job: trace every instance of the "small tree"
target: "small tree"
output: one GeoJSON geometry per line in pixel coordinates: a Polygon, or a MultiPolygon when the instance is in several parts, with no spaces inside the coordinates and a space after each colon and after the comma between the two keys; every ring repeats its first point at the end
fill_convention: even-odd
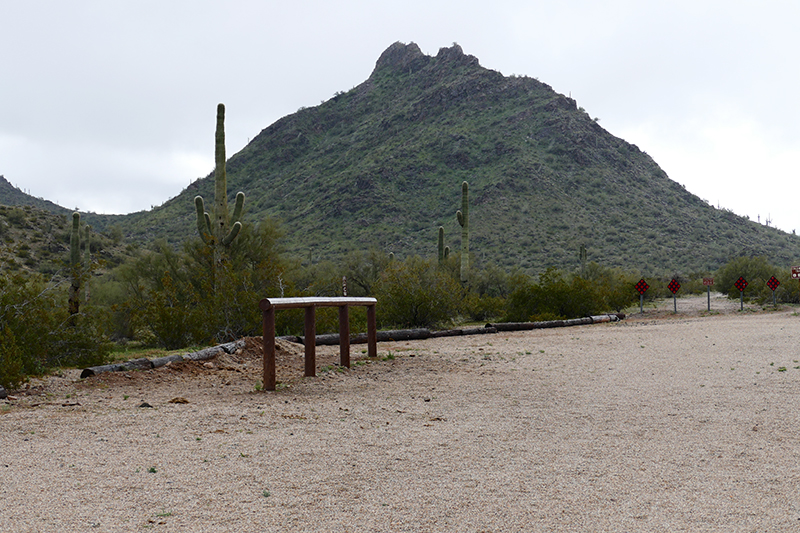
{"type": "Polygon", "coordinates": [[[448,324],[460,313],[465,289],[454,279],[432,263],[415,256],[402,261],[393,261],[383,273],[376,289],[376,296],[380,304],[379,319],[382,324],[404,327],[432,327],[448,324]]]}

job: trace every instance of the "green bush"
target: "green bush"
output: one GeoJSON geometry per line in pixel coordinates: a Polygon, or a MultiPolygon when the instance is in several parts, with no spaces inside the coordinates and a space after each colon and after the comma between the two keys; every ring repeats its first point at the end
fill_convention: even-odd
{"type": "Polygon", "coordinates": [[[766,283],[774,275],[781,284],[775,292],[775,301],[783,303],[800,303],[800,295],[797,280],[792,280],[789,269],[776,268],[763,256],[753,257],[741,256],[733,259],[716,271],[715,289],[733,299],[739,298],[742,293],[733,285],[739,277],[743,277],[748,283],[747,287],[744,292],[744,297],[750,300],[766,304],[773,302],[773,293],[766,283]]]}
{"type": "Polygon", "coordinates": [[[741,256],[733,259],[718,269],[715,276],[715,284],[714,288],[718,291],[729,296],[739,298],[740,292],[734,285],[739,277],[743,277],[748,283],[748,287],[744,293],[747,295],[752,292],[756,292],[766,283],[769,278],[777,273],[777,269],[768,262],[766,258],[762,256],[754,257],[741,256]]]}
{"type": "MultiPolygon", "coordinates": [[[[143,254],[135,263],[121,266],[115,273],[116,280],[124,289],[123,300],[115,303],[117,321],[115,332],[127,331],[142,340],[149,341],[169,349],[227,341],[250,335],[259,335],[261,331],[261,312],[257,303],[265,297],[292,296],[292,284],[284,279],[285,271],[278,244],[280,233],[275,222],[266,221],[254,227],[246,223],[234,243],[222,257],[215,257],[214,249],[198,239],[188,242],[183,251],[175,251],[163,241],[157,242],[151,251],[143,254]]],[[[292,328],[285,321],[293,322],[292,315],[281,316],[276,327],[280,331],[292,328]]]]}
{"type": "Polygon", "coordinates": [[[378,301],[377,312],[379,321],[382,327],[435,327],[447,325],[461,312],[465,291],[459,282],[439,268],[435,261],[422,260],[418,255],[402,261],[394,260],[383,273],[376,287],[375,294],[378,301]]]}
{"type": "Polygon", "coordinates": [[[634,276],[591,264],[586,269],[585,278],[575,274],[570,276],[552,267],[540,275],[537,283],[529,278],[517,278],[517,285],[508,298],[506,321],[530,321],[577,318],[613,311],[618,311],[634,303],[637,298],[637,294],[634,288],[634,276]]]}
{"type": "Polygon", "coordinates": [[[17,345],[13,333],[8,326],[0,330],[0,386],[12,389],[16,388],[25,378],[21,351],[17,345]]]}
{"type": "Polygon", "coordinates": [[[70,316],[67,310],[65,286],[45,283],[39,274],[28,275],[19,273],[0,276],[0,358],[0,385],[13,389],[27,376],[41,374],[54,367],[63,366],[92,366],[106,362],[110,348],[97,325],[99,321],[95,311],[88,307],[78,315],[70,316]]]}

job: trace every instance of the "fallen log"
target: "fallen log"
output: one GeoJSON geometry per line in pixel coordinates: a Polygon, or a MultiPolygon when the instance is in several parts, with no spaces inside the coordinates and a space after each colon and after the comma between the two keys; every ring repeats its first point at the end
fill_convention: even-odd
{"type": "Polygon", "coordinates": [[[83,369],[80,375],[81,379],[97,375],[105,372],[120,371],[124,370],[122,364],[111,364],[107,365],[101,365],[87,368],[83,369]]]}
{"type": "Polygon", "coordinates": [[[591,316],[592,323],[600,323],[615,322],[621,319],[615,314],[607,314],[605,315],[599,315],[591,316]]]}
{"type": "Polygon", "coordinates": [[[167,356],[158,358],[151,360],[153,368],[158,368],[166,365],[173,362],[179,362],[183,361],[183,356],[178,354],[167,356]]]}
{"type": "Polygon", "coordinates": [[[195,352],[186,354],[181,357],[185,361],[202,361],[214,358],[221,353],[226,353],[220,346],[214,346],[195,352]]]}
{"type": "Polygon", "coordinates": [[[122,367],[122,371],[141,370],[153,369],[153,364],[149,359],[145,358],[140,358],[125,362],[120,365],[122,367]]]}
{"type": "Polygon", "coordinates": [[[602,315],[562,320],[557,320],[533,322],[518,322],[496,323],[490,323],[485,326],[488,328],[494,328],[498,331],[518,331],[559,327],[565,327],[581,325],[589,325],[595,323],[610,322],[620,320],[624,318],[625,314],[610,314],[606,315],[602,315]]]}
{"type": "Polygon", "coordinates": [[[231,354],[245,345],[245,339],[235,341],[211,347],[195,352],[182,355],[174,355],[162,357],[151,360],[144,358],[136,359],[122,363],[103,365],[83,369],[79,378],[85,378],[97,375],[106,372],[140,370],[146,370],[163,366],[171,362],[188,361],[202,361],[214,358],[221,353],[227,353],[231,354]]]}
{"type": "Polygon", "coordinates": [[[483,327],[479,328],[472,328],[462,329],[462,335],[470,335],[489,334],[493,334],[497,333],[497,329],[493,327],[483,327]]]}
{"type": "MultiPolygon", "coordinates": [[[[390,330],[377,332],[377,342],[395,341],[416,340],[426,339],[431,337],[431,332],[427,329],[411,329],[407,330],[390,330]]],[[[315,335],[315,345],[339,345],[339,334],[333,333],[327,334],[315,335]]],[[[359,344],[367,342],[367,334],[359,334],[350,337],[350,344],[359,344]]],[[[300,343],[305,344],[305,337],[299,337],[300,343]]]]}
{"type": "Polygon", "coordinates": [[[479,327],[477,328],[460,328],[448,330],[444,330],[431,333],[431,338],[437,338],[455,336],[469,335],[490,334],[497,333],[497,329],[493,327],[479,327]]]}
{"type": "Polygon", "coordinates": [[[431,333],[431,338],[440,338],[445,337],[460,336],[463,334],[461,329],[452,329],[446,330],[436,331],[431,333]]]}

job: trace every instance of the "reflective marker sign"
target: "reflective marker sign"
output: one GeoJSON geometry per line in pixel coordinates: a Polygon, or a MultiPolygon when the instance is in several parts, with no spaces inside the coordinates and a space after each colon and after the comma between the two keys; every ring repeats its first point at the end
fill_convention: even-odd
{"type": "Polygon", "coordinates": [[[644,279],[641,279],[635,286],[636,290],[638,291],[640,295],[645,293],[648,290],[649,286],[644,279]]]}
{"type": "Polygon", "coordinates": [[[672,279],[668,286],[668,289],[675,295],[680,288],[682,286],[674,279],[672,279]]]}
{"type": "Polygon", "coordinates": [[[773,291],[775,291],[780,284],[779,280],[777,280],[773,275],[767,282],[768,287],[773,291]]]}

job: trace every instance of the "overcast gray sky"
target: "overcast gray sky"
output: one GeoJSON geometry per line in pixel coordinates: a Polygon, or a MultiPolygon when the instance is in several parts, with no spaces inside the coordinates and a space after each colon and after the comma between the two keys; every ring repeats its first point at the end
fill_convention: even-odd
{"type": "Polygon", "coordinates": [[[416,42],[427,55],[456,42],[484,66],[504,74],[529,75],[572,97],[607,130],[648,152],[671,178],[710,203],[776,226],[786,231],[800,230],[800,107],[797,101],[800,1],[675,0],[447,1],[223,1],[0,0],[0,174],[27,192],[71,208],[102,213],[128,213],[158,205],[213,169],[213,138],[216,103],[225,102],[228,156],[232,155],[272,122],[304,106],[311,107],[366,80],[380,54],[395,41],[416,42]]]}

